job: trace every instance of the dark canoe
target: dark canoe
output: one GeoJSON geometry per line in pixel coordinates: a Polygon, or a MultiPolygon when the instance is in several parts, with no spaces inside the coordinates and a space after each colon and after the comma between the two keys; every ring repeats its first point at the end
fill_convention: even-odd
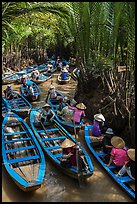
{"type": "Polygon", "coordinates": [[[2,113],[7,113],[10,108],[10,107],[7,100],[3,97],[2,98],[2,113]]]}
{"type": "Polygon", "coordinates": [[[61,84],[65,84],[69,82],[71,78],[71,76],[68,76],[66,80],[62,80],[61,78],[61,74],[59,74],[57,78],[58,79],[58,83],[61,84]]]}
{"type": "MultiPolygon", "coordinates": [[[[48,99],[48,102],[50,105],[55,114],[56,118],[57,121],[65,128],[69,131],[69,132],[74,133],[74,124],[69,122],[67,122],[61,119],[61,117],[57,114],[57,110],[59,106],[60,101],[55,99],[48,99]]],[[[81,128],[83,124],[83,119],[79,124],[75,124],[75,127],[77,133],[81,128]]],[[[66,97],[61,93],[56,91],[58,97],[59,96],[63,98],[66,97]]]]}
{"type": "Polygon", "coordinates": [[[42,74],[40,74],[38,78],[39,79],[35,79],[31,78],[31,80],[37,84],[43,83],[50,79],[52,76],[52,74],[49,75],[49,76],[42,74]]]}
{"type": "Polygon", "coordinates": [[[115,169],[114,165],[110,165],[109,167],[106,166],[101,157],[105,155],[106,154],[102,151],[101,147],[99,147],[95,146],[93,141],[91,140],[90,136],[89,131],[92,131],[92,127],[91,125],[87,125],[86,127],[85,125],[85,138],[87,145],[94,156],[106,171],[114,180],[115,181],[119,184],[119,186],[123,188],[134,200],[135,198],[135,191],[134,187],[135,185],[135,181],[132,180],[128,175],[120,177],[117,177],[116,175],[117,171],[116,173],[116,167],[115,169]]]}
{"type": "Polygon", "coordinates": [[[3,162],[6,169],[8,173],[11,177],[18,187],[24,191],[33,191],[41,187],[42,181],[43,183],[45,173],[46,165],[44,155],[42,150],[37,140],[34,135],[34,134],[26,122],[16,114],[10,112],[6,114],[2,124],[2,152],[3,162]]]}
{"type": "Polygon", "coordinates": [[[44,124],[38,126],[38,124],[36,124],[36,120],[35,120],[41,112],[41,109],[32,109],[30,113],[30,121],[31,127],[36,137],[40,143],[44,151],[49,157],[56,166],[59,167],[62,172],[76,179],[78,179],[78,171],[76,166],[74,167],[66,168],[61,166],[61,162],[60,160],[62,157],[62,150],[60,146],[65,139],[67,138],[71,140],[80,147],[81,151],[83,152],[83,156],[87,166],[88,170],[86,170],[86,169],[81,172],[82,174],[82,178],[86,178],[90,177],[93,173],[93,166],[89,156],[82,146],[62,127],[56,120],[55,121],[54,119],[52,124],[48,124],[47,127],[43,125],[44,124]]]}
{"type": "Polygon", "coordinates": [[[32,87],[34,91],[34,95],[33,96],[29,96],[29,98],[25,93],[25,89],[27,88],[23,87],[23,85],[20,86],[20,93],[29,101],[34,101],[38,100],[39,97],[41,93],[41,89],[39,87],[35,82],[28,80],[27,81],[27,85],[31,85],[31,87],[32,87]]]}
{"type": "Polygon", "coordinates": [[[22,95],[15,91],[13,91],[14,97],[13,99],[9,100],[7,100],[8,104],[13,112],[14,112],[20,116],[24,118],[28,116],[32,107],[32,105],[27,101],[29,100],[24,99],[26,98],[22,96],[22,95]]]}

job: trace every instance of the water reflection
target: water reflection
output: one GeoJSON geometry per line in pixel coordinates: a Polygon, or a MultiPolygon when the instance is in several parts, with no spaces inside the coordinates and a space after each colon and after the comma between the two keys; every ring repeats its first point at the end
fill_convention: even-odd
{"type": "MultiPolygon", "coordinates": [[[[6,171],[4,167],[2,167],[2,201],[13,202],[72,202],[133,202],[126,194],[113,180],[110,176],[106,174],[105,170],[98,164],[90,152],[88,148],[84,139],[84,130],[80,131],[78,140],[83,146],[89,154],[92,160],[94,167],[94,172],[92,176],[84,183],[83,188],[79,188],[79,182],[71,178],[59,171],[56,166],[54,166],[49,158],[45,155],[47,167],[46,170],[45,179],[40,189],[33,192],[26,193],[22,191],[16,186],[11,178],[6,171]]],[[[41,90],[42,92],[40,97],[38,101],[32,103],[33,107],[42,107],[45,103],[46,95],[51,82],[51,80],[56,87],[56,90],[60,91],[70,97],[73,97],[75,92],[76,82],[71,79],[70,83],[66,85],[58,85],[56,79],[56,75],[48,81],[40,85],[41,90]]],[[[20,85],[15,85],[11,84],[14,90],[19,91],[20,85]]],[[[3,89],[7,88],[4,84],[3,89]]]]}

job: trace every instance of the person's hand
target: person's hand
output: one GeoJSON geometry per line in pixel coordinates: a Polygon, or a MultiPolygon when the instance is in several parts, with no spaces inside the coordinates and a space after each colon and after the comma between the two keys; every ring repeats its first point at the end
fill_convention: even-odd
{"type": "Polygon", "coordinates": [[[110,164],[106,164],[107,167],[111,165],[110,164]]]}

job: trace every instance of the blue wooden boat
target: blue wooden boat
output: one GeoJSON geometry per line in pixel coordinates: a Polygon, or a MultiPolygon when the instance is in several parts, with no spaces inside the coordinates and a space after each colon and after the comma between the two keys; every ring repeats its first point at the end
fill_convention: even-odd
{"type": "Polygon", "coordinates": [[[6,99],[4,99],[8,101],[7,102],[13,112],[14,112],[20,116],[24,118],[28,116],[32,107],[32,106],[22,95],[15,91],[13,91],[13,95],[14,95],[13,99],[8,100],[6,99]]]}
{"type": "Polygon", "coordinates": [[[2,80],[4,80],[16,74],[15,73],[15,72],[8,68],[6,68],[6,72],[3,72],[2,75],[2,80]]]}
{"type": "Polygon", "coordinates": [[[3,97],[2,98],[2,113],[7,113],[10,108],[10,107],[7,100],[3,97]]]}
{"type": "Polygon", "coordinates": [[[37,84],[43,83],[50,79],[52,76],[52,74],[48,75],[40,74],[38,78],[39,79],[35,79],[31,78],[30,79],[37,84]]]}
{"type": "MultiPolygon", "coordinates": [[[[65,128],[71,133],[74,133],[74,124],[69,122],[67,122],[63,120],[62,119],[57,113],[57,110],[59,106],[60,102],[59,100],[55,99],[48,99],[48,102],[50,105],[55,114],[56,118],[57,121],[65,128]]],[[[79,124],[75,124],[75,129],[77,133],[81,128],[83,124],[83,119],[79,124]]],[[[63,98],[66,97],[61,93],[56,91],[58,98],[59,96],[63,98]]]]}
{"type": "Polygon", "coordinates": [[[16,74],[11,75],[13,76],[6,77],[6,78],[2,80],[2,84],[10,84],[16,82],[18,79],[19,81],[19,76],[16,74]]]}
{"type": "Polygon", "coordinates": [[[34,134],[26,122],[16,114],[10,112],[6,114],[2,124],[2,156],[4,165],[6,170],[18,187],[24,191],[33,191],[41,187],[42,181],[43,183],[45,173],[46,165],[44,155],[42,150],[37,140],[34,135],[34,134]]]}
{"type": "Polygon", "coordinates": [[[120,177],[117,177],[116,174],[117,173],[116,168],[114,165],[110,165],[109,167],[106,166],[102,159],[102,155],[103,157],[105,154],[99,146],[97,148],[97,144],[95,145],[92,139],[91,139],[89,131],[92,131],[92,125],[88,125],[86,126],[85,127],[85,140],[87,144],[87,145],[94,156],[106,171],[114,180],[115,181],[119,184],[119,186],[123,188],[126,192],[128,194],[132,197],[131,198],[135,199],[135,191],[134,187],[135,185],[135,181],[132,180],[128,175],[120,177]]]}
{"type": "Polygon", "coordinates": [[[62,172],[76,179],[78,179],[78,171],[76,166],[71,167],[67,168],[63,167],[60,160],[62,157],[62,149],[60,146],[65,139],[67,138],[71,140],[76,144],[78,145],[82,152],[87,168],[82,171],[82,174],[83,178],[87,178],[91,176],[93,173],[93,166],[89,156],[82,146],[74,139],[72,135],[71,135],[55,120],[54,119],[52,124],[47,124],[47,126],[45,126],[40,122],[41,123],[37,123],[37,119],[41,113],[41,109],[39,109],[35,108],[37,109],[32,109],[30,113],[30,121],[31,127],[36,137],[40,143],[44,151],[49,157],[56,166],[59,167],[62,172]]]}
{"type": "Polygon", "coordinates": [[[34,91],[34,95],[33,96],[29,96],[29,98],[25,92],[26,88],[25,86],[24,88],[22,84],[20,87],[20,91],[23,96],[29,101],[36,101],[39,97],[41,93],[41,89],[39,87],[35,82],[28,80],[27,81],[27,85],[31,85],[31,87],[32,87],[34,91]]]}
{"type": "Polygon", "coordinates": [[[46,72],[47,70],[47,65],[46,64],[42,64],[38,66],[38,70],[41,74],[41,72],[46,72]]]}

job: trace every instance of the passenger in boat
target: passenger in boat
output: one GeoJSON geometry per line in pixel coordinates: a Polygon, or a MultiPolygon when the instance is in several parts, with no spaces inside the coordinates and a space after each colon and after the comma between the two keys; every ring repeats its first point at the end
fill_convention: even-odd
{"type": "Polygon", "coordinates": [[[38,80],[39,76],[39,71],[38,70],[34,70],[31,75],[32,79],[34,79],[38,80]]]}
{"type": "Polygon", "coordinates": [[[85,113],[86,106],[82,103],[80,103],[76,105],[76,107],[69,106],[67,107],[71,110],[74,110],[74,112],[72,120],[74,124],[79,124],[81,121],[83,116],[84,118],[86,116],[85,113]]]}
{"type": "Polygon", "coordinates": [[[25,91],[25,94],[29,97],[30,96],[34,96],[34,91],[30,84],[28,85],[27,86],[27,87],[25,91]]]}
{"type": "Polygon", "coordinates": [[[66,65],[66,69],[69,73],[69,64],[66,65]]]}
{"type": "Polygon", "coordinates": [[[60,70],[62,69],[62,63],[60,59],[59,58],[57,65],[57,69],[60,70]]]}
{"type": "Polygon", "coordinates": [[[120,137],[117,136],[113,136],[111,139],[112,149],[110,153],[110,158],[108,164],[106,164],[106,166],[110,166],[112,164],[117,167],[121,168],[125,163],[129,161],[129,159],[127,155],[127,148],[126,148],[124,140],[120,137]]]}
{"type": "Polygon", "coordinates": [[[53,118],[54,120],[55,114],[52,110],[50,105],[47,103],[43,106],[40,118],[41,121],[45,126],[47,122],[52,122],[53,118]]]}
{"type": "Polygon", "coordinates": [[[27,82],[26,75],[23,75],[21,78],[21,82],[24,88],[25,87],[27,86],[27,82]]]}
{"type": "Polygon", "coordinates": [[[54,86],[52,85],[51,84],[49,91],[48,90],[48,95],[50,98],[51,99],[56,99],[57,98],[57,94],[54,86]]]}
{"type": "Polygon", "coordinates": [[[48,64],[47,67],[48,74],[49,73],[51,73],[52,68],[53,70],[53,65],[52,64],[48,64]]]}
{"type": "Polygon", "coordinates": [[[102,141],[103,151],[104,153],[109,154],[110,154],[111,151],[113,147],[111,143],[111,139],[114,135],[114,133],[112,129],[110,128],[108,128],[106,132],[102,141]]]}
{"type": "Polygon", "coordinates": [[[64,68],[60,71],[62,71],[61,76],[61,80],[67,80],[68,76],[68,70],[65,68],[64,68]]]}
{"type": "Polygon", "coordinates": [[[71,140],[66,138],[62,143],[60,147],[62,148],[62,152],[61,165],[64,167],[68,167],[68,168],[73,166],[76,167],[77,167],[77,158],[80,166],[81,164],[82,168],[82,169],[86,169],[86,166],[83,160],[80,155],[79,153],[78,155],[78,159],[77,156],[77,150],[79,150],[80,151],[78,146],[72,141],[71,140]]]}
{"type": "Polygon", "coordinates": [[[128,154],[129,161],[124,164],[122,168],[121,168],[116,176],[120,177],[124,175],[126,172],[134,181],[135,179],[135,149],[128,149],[127,152],[127,156],[128,154]]]}
{"type": "Polygon", "coordinates": [[[60,114],[60,115],[62,119],[63,120],[67,122],[71,122],[72,120],[71,121],[74,111],[75,110],[71,110],[67,107],[70,105],[70,99],[69,101],[68,97],[64,97],[63,100],[64,106],[60,112],[57,113],[60,114]]]}
{"type": "Polygon", "coordinates": [[[57,114],[61,114],[62,109],[66,106],[64,102],[63,98],[59,98],[59,105],[57,109],[57,114]]]}
{"type": "Polygon", "coordinates": [[[4,90],[5,98],[9,100],[13,99],[14,97],[13,90],[11,89],[11,85],[8,85],[6,89],[4,90]]]}
{"type": "Polygon", "coordinates": [[[101,129],[104,124],[105,120],[104,116],[100,113],[99,114],[95,114],[94,117],[92,131],[92,136],[101,136],[102,134],[101,129]]]}

